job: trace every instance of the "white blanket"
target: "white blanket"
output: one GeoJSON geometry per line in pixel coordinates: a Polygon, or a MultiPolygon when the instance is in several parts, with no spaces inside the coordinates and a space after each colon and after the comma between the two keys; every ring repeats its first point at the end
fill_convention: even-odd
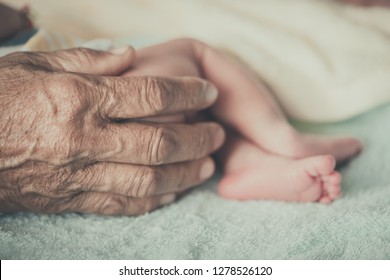
{"type": "MultiPolygon", "coordinates": [[[[198,188],[177,202],[141,217],[105,217],[73,214],[53,215],[40,215],[25,213],[0,216],[0,259],[390,259],[390,173],[389,127],[390,105],[345,122],[328,125],[299,126],[301,130],[320,133],[355,135],[364,141],[366,149],[363,154],[340,170],[343,176],[342,197],[329,206],[313,203],[290,203],[267,201],[252,201],[240,202],[221,199],[215,192],[215,180],[210,181],[206,186],[198,188]]],[[[193,36],[233,50],[246,59],[273,88],[291,115],[309,120],[334,120],[348,117],[386,101],[390,95],[389,80],[382,76],[389,73],[389,53],[390,13],[381,9],[366,10],[341,6],[332,1],[310,0],[215,1],[195,0],[134,1],[126,0],[109,1],[75,0],[58,1],[32,0],[35,10],[43,6],[37,20],[44,26],[89,39],[100,36],[167,39],[178,36],[193,36]],[[81,34],[82,30],[88,30],[87,34],[81,34]]]]}
{"type": "MultiPolygon", "coordinates": [[[[162,40],[183,36],[195,37],[217,46],[231,50],[245,60],[274,91],[290,117],[306,121],[336,121],[345,119],[387,102],[390,98],[390,11],[383,8],[362,8],[346,5],[334,0],[247,0],[243,1],[227,0],[180,0],[150,1],[140,0],[113,1],[73,0],[62,1],[32,0],[32,7],[36,10],[38,24],[50,29],[91,39],[97,37],[156,38],[162,40]]],[[[12,4],[23,0],[12,0],[12,4]]]]}

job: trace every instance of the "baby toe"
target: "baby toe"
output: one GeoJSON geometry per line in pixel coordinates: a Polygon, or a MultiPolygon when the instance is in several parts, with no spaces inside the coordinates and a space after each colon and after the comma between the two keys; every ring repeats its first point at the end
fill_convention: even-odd
{"type": "Polygon", "coordinates": [[[332,203],[333,199],[328,196],[322,196],[319,200],[318,202],[325,204],[329,204],[332,203]]]}
{"type": "Polygon", "coordinates": [[[328,175],[326,175],[322,176],[322,178],[323,182],[332,184],[336,185],[341,183],[341,174],[339,172],[335,171],[334,171],[328,175]]]}

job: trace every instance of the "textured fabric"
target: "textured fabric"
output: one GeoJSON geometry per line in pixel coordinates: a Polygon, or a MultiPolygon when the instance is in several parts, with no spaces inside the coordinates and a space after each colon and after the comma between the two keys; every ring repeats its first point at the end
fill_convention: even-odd
{"type": "MultiPolygon", "coordinates": [[[[84,39],[130,37],[147,37],[167,39],[179,37],[194,37],[235,53],[248,63],[273,90],[290,117],[306,121],[326,122],[343,120],[390,101],[390,9],[378,8],[364,8],[343,4],[338,0],[168,0],[129,0],[123,1],[97,0],[31,0],[32,10],[37,9],[36,25],[65,34],[66,38],[76,36],[84,39]]],[[[13,3],[24,3],[26,0],[7,0],[13,3]]]]}
{"type": "MultiPolygon", "coordinates": [[[[390,155],[389,132],[390,107],[388,106],[339,124],[315,126],[299,125],[302,129],[325,133],[353,134],[362,138],[367,148],[361,156],[342,168],[344,196],[330,206],[307,204],[264,201],[239,202],[223,200],[215,193],[215,183],[218,178],[192,192],[176,203],[141,217],[107,217],[74,214],[54,215],[16,214],[0,216],[0,259],[233,259],[390,259],[390,155]]],[[[388,53],[390,26],[388,12],[375,9],[367,10],[337,6],[334,1],[312,0],[277,0],[245,1],[251,4],[235,7],[235,1],[201,1],[164,1],[164,6],[157,10],[154,5],[162,1],[118,1],[116,5],[109,1],[69,1],[65,3],[74,3],[88,9],[94,5],[87,18],[82,8],[84,20],[96,20],[88,26],[95,26],[118,36],[121,28],[134,36],[164,39],[179,36],[192,36],[229,49],[241,56],[275,89],[280,98],[300,95],[295,109],[290,109],[291,115],[311,120],[339,119],[359,113],[386,101],[390,94],[388,86],[388,53]],[[337,31],[345,30],[347,39],[354,33],[356,41],[347,46],[328,32],[315,34],[304,29],[310,26],[320,26],[328,23],[337,31]],[[278,47],[285,46],[291,59],[305,58],[309,54],[318,67],[301,68],[299,63],[284,68],[283,50],[278,47]],[[318,49],[304,42],[321,42],[322,35],[328,38],[333,47],[318,49]],[[332,93],[335,86],[339,85],[336,98],[340,107],[332,107],[324,93],[332,93]],[[281,23],[284,27],[275,43],[268,30],[277,30],[281,23]],[[306,19],[308,22],[301,26],[293,25],[291,17],[306,19]],[[384,75],[386,79],[370,88],[370,76],[373,80],[384,75]],[[333,61],[335,68],[320,68],[324,61],[333,61]],[[368,69],[363,65],[370,56],[376,58],[368,69]],[[111,15],[112,20],[96,21],[102,14],[111,15]],[[291,52],[292,47],[308,50],[306,52],[291,52]],[[321,60],[324,53],[337,60],[321,60]],[[312,78],[325,72],[324,81],[312,78]],[[313,105],[304,98],[309,97],[318,102],[313,105]],[[275,21],[266,21],[267,28],[261,27],[269,16],[275,21]],[[360,33],[371,33],[370,41],[360,33]],[[354,95],[354,88],[362,91],[361,95],[354,95]],[[315,115],[319,106],[323,115],[315,115]],[[166,27],[165,33],[161,32],[161,25],[166,27]],[[304,69],[308,75],[300,75],[304,69]],[[294,9],[291,3],[299,4],[294,9]],[[355,68],[348,72],[352,64],[355,68]],[[291,28],[295,30],[290,37],[291,28]],[[352,28],[355,21],[357,28],[352,28]],[[320,15],[323,10],[325,18],[320,15]],[[150,17],[144,16],[147,11],[150,17]]],[[[36,50],[47,45],[39,40],[28,43],[29,50],[36,50]]],[[[110,42],[100,41],[101,49],[107,48],[110,42]]],[[[47,38],[47,33],[42,32],[34,39],[47,38]]],[[[62,8],[63,12],[76,13],[72,10],[62,8]]],[[[58,21],[63,27],[74,27],[58,21]]],[[[284,102],[287,109],[291,108],[288,102],[284,102]]]]}
{"type": "Polygon", "coordinates": [[[315,130],[313,126],[298,126],[307,130],[319,132],[352,134],[362,138],[366,146],[365,151],[356,159],[341,169],[344,177],[342,188],[344,193],[343,197],[329,206],[312,203],[290,203],[266,201],[256,201],[242,202],[223,200],[215,192],[215,180],[195,190],[177,202],[151,213],[138,217],[105,217],[92,215],[66,214],[61,215],[9,214],[0,216],[0,259],[259,259],[390,259],[390,155],[389,132],[390,106],[377,109],[365,115],[341,124],[317,126],[315,130]]]}

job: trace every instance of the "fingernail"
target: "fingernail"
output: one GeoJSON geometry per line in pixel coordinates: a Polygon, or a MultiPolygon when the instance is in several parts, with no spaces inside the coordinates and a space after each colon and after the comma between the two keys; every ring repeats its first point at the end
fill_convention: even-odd
{"type": "Polygon", "coordinates": [[[200,170],[199,177],[202,180],[204,180],[212,176],[214,172],[215,168],[214,162],[210,159],[208,159],[202,166],[200,170]]]}
{"type": "Polygon", "coordinates": [[[225,134],[223,129],[222,128],[218,128],[218,132],[215,134],[214,143],[214,149],[217,149],[222,146],[223,143],[225,138],[225,134]]]}
{"type": "Polygon", "coordinates": [[[175,200],[176,196],[177,195],[171,194],[165,194],[167,195],[163,195],[160,199],[160,205],[164,205],[172,203],[175,200]]]}
{"type": "Polygon", "coordinates": [[[218,91],[216,87],[212,84],[208,82],[206,82],[204,88],[205,97],[207,102],[212,102],[216,100],[218,95],[218,91]]]}
{"type": "Polygon", "coordinates": [[[121,55],[125,54],[129,49],[129,47],[127,46],[124,46],[116,48],[110,50],[110,51],[112,54],[121,55]]]}

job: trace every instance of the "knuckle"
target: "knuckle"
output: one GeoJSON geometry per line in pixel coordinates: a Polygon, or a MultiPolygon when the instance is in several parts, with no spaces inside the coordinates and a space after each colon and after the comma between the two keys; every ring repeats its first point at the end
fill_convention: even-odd
{"type": "Polygon", "coordinates": [[[46,146],[44,144],[40,147],[43,155],[47,156],[51,156],[51,163],[57,166],[62,166],[62,165],[70,163],[75,160],[79,158],[78,156],[81,152],[78,150],[77,141],[73,136],[66,133],[59,133],[56,140],[46,146]]]}
{"type": "Polygon", "coordinates": [[[169,162],[179,145],[175,132],[169,128],[157,127],[154,131],[153,135],[148,139],[150,139],[149,152],[149,163],[158,165],[169,162]]]}
{"type": "Polygon", "coordinates": [[[129,201],[127,197],[116,195],[111,195],[104,199],[100,200],[97,204],[97,212],[106,215],[120,215],[125,213],[127,208],[129,207],[129,201]]]}
{"type": "Polygon", "coordinates": [[[191,173],[192,173],[195,171],[191,168],[183,168],[183,165],[182,168],[178,168],[176,172],[176,185],[175,185],[171,187],[175,187],[176,190],[181,191],[188,188],[190,185],[191,180],[188,179],[192,177],[191,173]]]}
{"type": "Polygon", "coordinates": [[[34,206],[35,211],[33,210],[35,212],[47,214],[54,214],[66,212],[71,210],[68,203],[69,198],[52,198],[40,197],[36,197],[34,200],[34,206]]]}
{"type": "Polygon", "coordinates": [[[80,62],[86,63],[88,65],[94,65],[96,62],[96,51],[86,48],[78,48],[74,49],[74,57],[80,62]]]}
{"type": "Polygon", "coordinates": [[[82,47],[78,47],[73,49],[73,53],[77,58],[77,56],[81,58],[81,59],[85,58],[93,60],[93,53],[94,55],[96,51],[95,51],[91,49],[82,47]]]}
{"type": "Polygon", "coordinates": [[[105,215],[141,215],[151,211],[157,207],[156,203],[153,203],[153,199],[130,199],[126,197],[117,195],[112,195],[98,202],[97,203],[97,211],[95,212],[105,215]]]}
{"type": "Polygon", "coordinates": [[[50,159],[51,164],[55,165],[60,167],[87,156],[87,154],[81,150],[80,144],[80,135],[74,133],[74,128],[73,130],[67,127],[63,127],[51,132],[51,140],[47,141],[43,140],[39,142],[39,156],[44,160],[50,159]]]}
{"type": "Polygon", "coordinates": [[[142,170],[141,174],[142,173],[140,177],[141,178],[140,183],[139,183],[135,193],[134,194],[135,197],[143,198],[151,196],[157,193],[159,188],[161,187],[164,181],[164,177],[160,169],[158,168],[154,168],[146,167],[142,170]]]}
{"type": "Polygon", "coordinates": [[[38,196],[32,196],[27,200],[26,207],[27,209],[33,212],[40,213],[50,214],[51,213],[59,213],[60,211],[58,204],[56,199],[51,199],[46,197],[38,196]]]}
{"type": "Polygon", "coordinates": [[[15,183],[21,196],[26,197],[33,196],[55,198],[62,198],[67,197],[73,193],[73,182],[72,177],[73,171],[69,168],[65,167],[61,168],[46,164],[37,162],[27,162],[22,168],[21,173],[18,174],[18,178],[15,183]]]}
{"type": "Polygon", "coordinates": [[[164,79],[152,77],[146,77],[139,80],[139,90],[143,98],[144,102],[140,103],[147,108],[144,110],[153,113],[162,113],[169,109],[171,102],[169,95],[165,95],[165,90],[167,86],[167,82],[164,79]]]}
{"type": "Polygon", "coordinates": [[[75,48],[66,50],[62,50],[55,52],[55,58],[53,62],[58,69],[65,70],[66,68],[71,69],[77,69],[80,64],[81,63],[85,63],[88,65],[92,65],[95,61],[95,51],[91,50],[92,49],[85,48],[79,47],[81,48],[75,48]]]}
{"type": "Polygon", "coordinates": [[[89,109],[89,100],[87,99],[85,94],[80,94],[88,91],[89,90],[88,86],[80,76],[68,73],[58,73],[57,75],[45,78],[48,85],[48,90],[44,93],[50,107],[50,111],[54,119],[60,121],[71,121],[80,120],[80,117],[89,109]]]}
{"type": "Polygon", "coordinates": [[[96,185],[100,182],[104,182],[103,178],[106,176],[107,172],[107,164],[105,163],[99,163],[95,164],[92,164],[85,167],[81,166],[74,174],[72,177],[72,181],[75,183],[71,186],[75,189],[79,189],[85,191],[90,191],[92,187],[96,185]]]}
{"type": "Polygon", "coordinates": [[[210,146],[210,139],[209,135],[203,132],[199,132],[201,133],[197,133],[195,137],[193,137],[195,143],[194,144],[194,154],[200,157],[201,156],[205,155],[206,152],[210,146]]]}
{"type": "Polygon", "coordinates": [[[42,94],[46,101],[45,117],[50,124],[48,127],[47,135],[50,136],[50,143],[40,143],[49,150],[56,153],[50,156],[62,163],[67,162],[80,156],[84,157],[88,155],[82,155],[83,151],[79,150],[84,142],[87,141],[89,133],[96,127],[96,122],[99,121],[91,108],[92,103],[85,94],[79,94],[89,90],[88,85],[82,78],[71,74],[61,74],[61,76],[57,77],[48,83],[49,89],[42,94]]]}

